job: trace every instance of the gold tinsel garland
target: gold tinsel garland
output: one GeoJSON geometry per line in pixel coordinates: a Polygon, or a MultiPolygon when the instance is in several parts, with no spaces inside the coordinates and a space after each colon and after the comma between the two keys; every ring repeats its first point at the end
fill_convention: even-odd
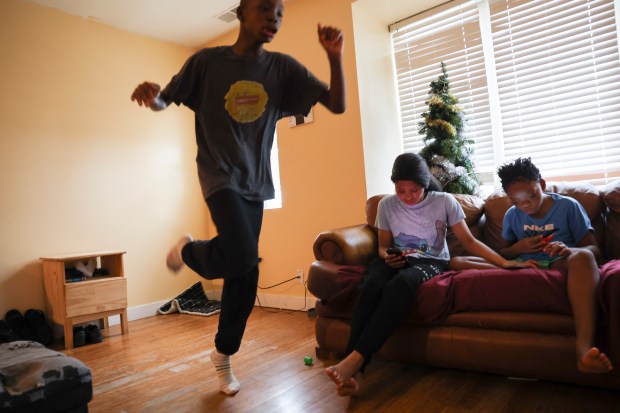
{"type": "Polygon", "coordinates": [[[456,136],[456,130],[454,126],[448,122],[440,119],[431,119],[429,114],[423,114],[423,115],[429,128],[437,128],[441,129],[452,137],[456,136]]]}

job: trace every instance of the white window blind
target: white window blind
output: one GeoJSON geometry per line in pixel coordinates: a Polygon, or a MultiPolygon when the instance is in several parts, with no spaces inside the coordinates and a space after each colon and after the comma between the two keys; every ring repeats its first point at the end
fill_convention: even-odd
{"type": "Polygon", "coordinates": [[[478,172],[493,171],[493,152],[487,84],[477,5],[472,2],[460,1],[441,6],[391,26],[395,60],[397,84],[400,104],[404,152],[419,152],[424,145],[423,136],[418,133],[422,113],[428,109],[427,101],[431,81],[436,80],[441,73],[440,63],[445,62],[451,89],[463,108],[466,121],[464,131],[465,136],[475,141],[473,158],[478,172]]]}
{"type": "Polygon", "coordinates": [[[620,66],[615,17],[614,2],[605,0],[561,0],[509,1],[490,1],[491,20],[504,141],[505,158],[509,160],[522,156],[531,156],[534,163],[544,172],[544,176],[569,180],[586,180],[604,183],[610,178],[620,177],[620,66]]]}
{"type": "Polygon", "coordinates": [[[511,161],[520,156],[530,156],[546,178],[554,180],[585,180],[597,183],[604,183],[620,176],[620,64],[618,52],[618,37],[613,0],[481,0],[477,2],[453,1],[391,26],[401,109],[404,152],[417,152],[425,145],[417,130],[422,114],[427,108],[429,83],[438,77],[440,61],[446,62],[452,92],[463,106],[466,120],[466,136],[474,140],[474,162],[478,173],[493,173],[502,161],[511,161]],[[498,120],[500,133],[492,134],[491,118],[498,120]],[[487,38],[482,38],[480,26],[486,28],[487,38]],[[488,85],[497,83],[497,91],[488,85]]]}

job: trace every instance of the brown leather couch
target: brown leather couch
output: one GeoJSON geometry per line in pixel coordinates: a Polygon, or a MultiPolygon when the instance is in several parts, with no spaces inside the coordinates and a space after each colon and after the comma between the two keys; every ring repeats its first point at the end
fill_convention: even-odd
{"type": "MultiPolygon", "coordinates": [[[[620,181],[615,181],[601,190],[588,184],[549,183],[547,189],[577,199],[584,207],[593,224],[604,259],[601,263],[602,279],[599,290],[599,315],[596,344],[610,356],[616,368],[612,373],[601,375],[582,374],[576,367],[574,324],[565,292],[566,275],[558,271],[524,270],[449,271],[422,285],[410,314],[383,347],[377,356],[388,360],[491,373],[512,377],[530,378],[620,389],[620,181]]],[[[317,356],[323,358],[344,357],[350,326],[350,319],[364,267],[377,256],[377,239],[374,227],[377,204],[382,196],[369,198],[366,207],[367,223],[320,233],[312,247],[317,261],[311,265],[308,275],[308,290],[318,298],[316,305],[317,318],[316,322],[317,356]]],[[[474,196],[456,195],[466,214],[466,221],[474,236],[497,250],[504,213],[512,204],[500,190],[484,200],[474,196]]],[[[467,254],[450,233],[448,242],[452,256],[467,254]]]]}

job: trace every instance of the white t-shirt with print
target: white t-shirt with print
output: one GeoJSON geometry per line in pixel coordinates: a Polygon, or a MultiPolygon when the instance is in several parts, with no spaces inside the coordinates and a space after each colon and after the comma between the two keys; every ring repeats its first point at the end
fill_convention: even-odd
{"type": "Polygon", "coordinates": [[[391,195],[384,198],[379,202],[376,223],[376,228],[392,232],[395,247],[405,250],[410,250],[406,255],[416,258],[425,258],[445,260],[449,260],[450,256],[446,240],[447,228],[463,220],[465,216],[463,209],[453,196],[449,193],[428,191],[424,200],[415,205],[408,205],[400,200],[396,195],[391,195]]]}

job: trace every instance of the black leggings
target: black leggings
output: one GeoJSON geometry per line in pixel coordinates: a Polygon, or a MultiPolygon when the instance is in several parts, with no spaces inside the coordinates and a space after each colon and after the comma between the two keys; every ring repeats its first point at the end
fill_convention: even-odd
{"type": "Polygon", "coordinates": [[[231,355],[238,351],[245,329],[247,320],[254,306],[258,282],[258,243],[263,217],[263,202],[248,201],[232,190],[225,189],[215,193],[206,200],[213,221],[219,234],[210,240],[204,241],[195,241],[187,244],[182,251],[183,260],[187,266],[204,278],[211,280],[220,278],[224,279],[218,328],[214,343],[220,353],[231,355]]]}
{"type": "Polygon", "coordinates": [[[369,266],[365,273],[360,289],[352,321],[350,336],[347,350],[349,354],[355,350],[363,356],[365,361],[361,369],[362,372],[370,361],[372,355],[380,349],[410,310],[415,295],[421,284],[448,269],[447,262],[435,260],[420,260],[404,268],[394,269],[388,266],[383,259],[377,258],[369,266]]]}

